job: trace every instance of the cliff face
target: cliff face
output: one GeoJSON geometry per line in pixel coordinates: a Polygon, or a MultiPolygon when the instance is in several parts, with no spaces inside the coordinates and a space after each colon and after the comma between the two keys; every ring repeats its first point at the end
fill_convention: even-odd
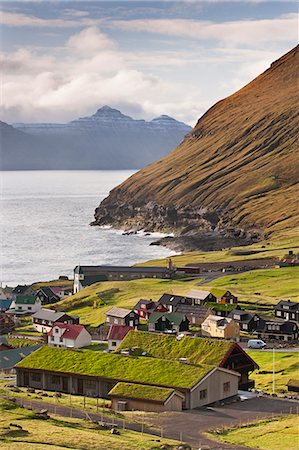
{"type": "Polygon", "coordinates": [[[94,225],[110,224],[117,227],[146,228],[153,230],[173,230],[184,235],[198,233],[253,238],[295,226],[298,221],[298,156],[296,141],[298,137],[298,46],[272,64],[270,68],[236,93],[217,103],[200,118],[194,128],[174,151],[138,172],[112,191],[96,210],[94,225]]]}

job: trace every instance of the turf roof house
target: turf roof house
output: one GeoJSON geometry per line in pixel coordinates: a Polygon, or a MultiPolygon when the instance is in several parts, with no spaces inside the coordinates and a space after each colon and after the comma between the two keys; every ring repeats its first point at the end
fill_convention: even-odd
{"type": "Polygon", "coordinates": [[[212,291],[213,295],[215,295],[217,299],[217,303],[224,304],[237,304],[238,302],[238,297],[234,296],[230,291],[223,289],[213,289],[212,291]]]}
{"type": "Polygon", "coordinates": [[[153,332],[153,331],[170,332],[177,333],[183,331],[189,331],[189,321],[185,315],[178,313],[169,313],[171,312],[161,313],[155,312],[151,314],[151,315],[148,321],[148,331],[153,332]]]}
{"type": "Polygon", "coordinates": [[[190,297],[183,296],[164,293],[158,301],[158,305],[162,305],[166,308],[171,312],[179,313],[185,315],[189,321],[189,323],[199,325],[203,322],[208,315],[211,314],[211,310],[205,307],[200,304],[194,299],[190,297]]]}
{"type": "Polygon", "coordinates": [[[122,308],[113,307],[105,313],[106,315],[106,322],[112,325],[112,324],[117,325],[125,325],[133,327],[138,326],[139,322],[139,316],[133,311],[128,309],[122,308]]]}
{"type": "MultiPolygon", "coordinates": [[[[180,393],[184,396],[182,407],[188,409],[204,406],[211,403],[236,396],[238,391],[239,374],[234,371],[205,364],[197,365],[183,363],[144,356],[138,357],[129,357],[118,354],[96,352],[88,350],[67,350],[45,346],[16,365],[17,379],[17,386],[29,386],[34,388],[106,398],[113,396],[113,389],[119,382],[151,387],[172,389],[180,393]]],[[[124,394],[125,397],[132,394],[130,386],[124,394]]],[[[149,400],[156,400],[154,392],[149,400]]],[[[147,408],[145,402],[141,409],[147,408]]]]}
{"type": "Polygon", "coordinates": [[[97,282],[104,281],[119,281],[149,278],[171,279],[174,274],[175,270],[169,267],[144,267],[122,266],[83,266],[77,265],[74,270],[74,293],[79,292],[82,288],[97,282]]]}
{"type": "Polygon", "coordinates": [[[79,324],[79,316],[71,316],[63,312],[59,312],[48,309],[43,309],[43,308],[38,311],[32,315],[32,322],[33,326],[38,332],[47,333],[52,329],[54,322],[58,322],[66,324],[79,324]]]}
{"type": "Polygon", "coordinates": [[[195,364],[207,364],[232,370],[238,372],[241,376],[239,383],[239,388],[243,390],[247,390],[254,387],[254,380],[249,379],[249,374],[260,367],[255,362],[237,343],[226,340],[199,338],[188,336],[178,339],[174,336],[158,333],[152,333],[134,330],[128,333],[118,348],[117,353],[125,350],[134,353],[137,349],[140,355],[144,351],[150,356],[162,359],[178,361],[181,358],[187,359],[188,363],[195,364]]]}
{"type": "Polygon", "coordinates": [[[280,318],[285,320],[289,320],[297,322],[299,322],[299,302],[293,302],[289,300],[281,300],[278,304],[274,306],[275,317],[280,318]]]}

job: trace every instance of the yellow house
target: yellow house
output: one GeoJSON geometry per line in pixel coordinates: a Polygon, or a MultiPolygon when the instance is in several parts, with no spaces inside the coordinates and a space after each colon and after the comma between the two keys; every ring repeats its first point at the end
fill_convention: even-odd
{"type": "Polygon", "coordinates": [[[209,337],[214,337],[228,339],[238,339],[240,335],[240,329],[239,324],[232,319],[214,315],[209,315],[204,321],[201,326],[202,332],[202,336],[209,337]]]}

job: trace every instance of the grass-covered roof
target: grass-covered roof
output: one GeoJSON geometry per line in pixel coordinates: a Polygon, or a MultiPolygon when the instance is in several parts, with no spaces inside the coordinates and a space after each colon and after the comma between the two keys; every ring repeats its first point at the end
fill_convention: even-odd
{"type": "Polygon", "coordinates": [[[130,348],[137,348],[147,352],[149,356],[157,358],[177,361],[180,358],[187,358],[189,363],[198,364],[206,364],[214,366],[218,366],[234,344],[230,341],[210,339],[196,338],[185,336],[181,340],[177,340],[175,336],[141,331],[130,331],[124,339],[118,348],[118,352],[130,348]]]}
{"type": "Polygon", "coordinates": [[[180,388],[191,388],[201,380],[213,367],[206,365],[197,366],[146,357],[127,357],[116,354],[108,354],[86,350],[73,350],[56,348],[45,346],[22,361],[16,366],[25,368],[87,375],[111,379],[119,381],[124,381],[149,384],[161,386],[180,388]]]}
{"type": "Polygon", "coordinates": [[[143,385],[131,383],[120,382],[109,392],[109,396],[113,396],[118,397],[136,399],[149,400],[157,402],[165,402],[175,390],[170,388],[164,388],[153,386],[143,385]]]}

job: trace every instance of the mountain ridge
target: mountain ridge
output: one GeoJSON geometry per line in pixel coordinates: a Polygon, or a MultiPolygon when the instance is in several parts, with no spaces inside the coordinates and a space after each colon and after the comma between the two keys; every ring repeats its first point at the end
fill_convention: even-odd
{"type": "Polygon", "coordinates": [[[297,110],[298,102],[298,46],[271,64],[266,71],[238,91],[213,105],[201,118],[179,146],[169,154],[138,172],[112,191],[95,211],[95,225],[112,225],[118,227],[144,228],[155,230],[171,230],[182,236],[207,235],[216,237],[235,237],[250,241],[266,237],[274,232],[295,226],[298,213],[296,198],[298,179],[298,152],[296,154],[299,123],[297,110]]]}
{"type": "Polygon", "coordinates": [[[57,170],[91,170],[138,169],[163,156],[182,140],[191,127],[168,116],[164,116],[153,119],[153,121],[137,120],[123,114],[117,110],[106,105],[96,111],[93,115],[79,118],[66,123],[17,123],[10,127],[10,133],[3,132],[1,138],[1,170],[28,170],[32,169],[57,170]],[[17,133],[23,133],[23,138],[17,133]]]}

